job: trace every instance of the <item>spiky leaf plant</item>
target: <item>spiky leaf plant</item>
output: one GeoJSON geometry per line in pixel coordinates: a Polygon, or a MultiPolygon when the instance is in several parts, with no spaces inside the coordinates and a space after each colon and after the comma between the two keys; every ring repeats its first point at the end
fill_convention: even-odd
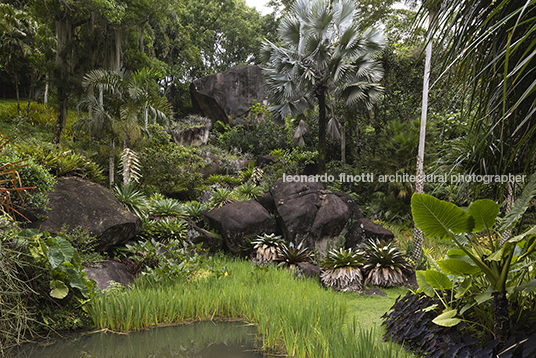
{"type": "Polygon", "coordinates": [[[405,283],[405,273],[411,271],[412,267],[404,258],[402,251],[396,245],[394,241],[388,242],[377,240],[371,240],[365,247],[365,258],[366,262],[363,266],[363,271],[365,274],[365,285],[370,285],[384,287],[391,287],[400,286],[405,283]]]}
{"type": "Polygon", "coordinates": [[[285,244],[281,236],[276,236],[274,233],[270,234],[266,234],[258,235],[256,239],[251,242],[255,251],[256,255],[255,259],[260,265],[264,265],[273,262],[277,257],[277,249],[280,245],[285,244]]]}
{"type": "Polygon", "coordinates": [[[289,269],[293,269],[301,262],[310,262],[310,252],[307,247],[304,246],[303,242],[299,243],[298,245],[294,245],[291,241],[287,246],[284,242],[277,247],[277,256],[275,260],[279,262],[278,267],[284,266],[288,266],[289,269]]]}
{"type": "Polygon", "coordinates": [[[187,214],[189,219],[195,222],[199,220],[201,217],[201,212],[207,209],[206,205],[203,203],[196,201],[190,201],[185,203],[184,203],[183,207],[187,214]]]}
{"type": "Polygon", "coordinates": [[[327,257],[323,260],[321,265],[324,270],[321,275],[322,282],[328,286],[335,290],[344,292],[355,291],[360,291],[362,288],[362,282],[363,278],[360,267],[364,261],[363,257],[364,253],[361,251],[354,251],[351,249],[340,248],[329,251],[327,257]]]}
{"type": "Polygon", "coordinates": [[[247,200],[252,200],[261,195],[262,193],[262,189],[258,186],[250,182],[247,182],[234,189],[234,193],[238,195],[236,197],[247,198],[247,200]]]}
{"type": "Polygon", "coordinates": [[[148,212],[147,204],[148,206],[147,200],[143,193],[136,189],[135,185],[132,183],[125,185],[115,185],[113,192],[116,197],[119,201],[127,206],[129,210],[133,212],[141,218],[147,216],[147,210],[148,212]]]}
{"type": "Polygon", "coordinates": [[[182,217],[186,216],[186,212],[183,206],[175,199],[163,197],[162,195],[156,196],[154,195],[150,197],[150,202],[148,207],[150,215],[156,217],[163,217],[167,216],[176,217],[182,217]]]}
{"type": "Polygon", "coordinates": [[[233,192],[229,189],[225,188],[217,188],[214,192],[210,200],[209,201],[209,206],[212,208],[217,208],[225,205],[230,203],[234,201],[232,197],[233,192]]]}

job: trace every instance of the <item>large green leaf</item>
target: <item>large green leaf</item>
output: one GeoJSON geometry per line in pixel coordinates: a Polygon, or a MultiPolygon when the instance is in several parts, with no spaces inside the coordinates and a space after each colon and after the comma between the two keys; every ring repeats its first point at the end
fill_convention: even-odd
{"type": "Polygon", "coordinates": [[[460,259],[445,259],[436,262],[444,273],[453,275],[462,276],[472,275],[481,272],[480,268],[460,259]]]}
{"type": "Polygon", "coordinates": [[[469,206],[468,212],[474,219],[475,223],[474,232],[479,232],[487,228],[490,229],[494,226],[496,218],[500,210],[499,205],[493,201],[488,199],[482,199],[474,202],[469,206]]]}
{"type": "Polygon", "coordinates": [[[63,254],[58,246],[51,246],[48,250],[48,261],[50,262],[52,269],[56,269],[58,267],[64,262],[64,258],[63,254]]]}
{"type": "Polygon", "coordinates": [[[435,297],[435,292],[433,288],[426,280],[425,275],[425,271],[420,270],[416,270],[416,277],[419,287],[424,293],[430,297],[435,297]]]}
{"type": "Polygon", "coordinates": [[[425,279],[428,284],[437,289],[442,290],[451,289],[452,287],[452,283],[449,279],[444,273],[433,270],[427,270],[425,273],[425,279]]]}
{"type": "Polygon", "coordinates": [[[474,227],[474,220],[472,216],[452,203],[440,200],[426,194],[415,193],[412,197],[411,203],[413,218],[417,228],[421,229],[424,234],[429,237],[448,238],[452,238],[453,234],[466,233],[470,233],[474,227]]]}
{"type": "Polygon", "coordinates": [[[56,237],[55,240],[63,255],[65,261],[67,262],[71,260],[75,252],[75,251],[71,244],[65,239],[61,237],[56,237]]]}
{"type": "Polygon", "coordinates": [[[519,199],[516,200],[512,206],[511,211],[507,213],[502,222],[500,229],[501,231],[505,231],[511,228],[517,224],[529,206],[533,197],[536,196],[536,173],[532,175],[524,189],[519,199]]]}
{"type": "Polygon", "coordinates": [[[451,327],[456,325],[460,323],[461,319],[455,317],[457,313],[457,310],[453,308],[447,308],[444,312],[431,321],[438,325],[446,327],[451,327]]]}
{"type": "Polygon", "coordinates": [[[65,284],[65,283],[59,280],[54,280],[50,282],[50,287],[51,289],[50,296],[54,298],[61,299],[65,298],[68,295],[69,291],[68,287],[65,284]]]}

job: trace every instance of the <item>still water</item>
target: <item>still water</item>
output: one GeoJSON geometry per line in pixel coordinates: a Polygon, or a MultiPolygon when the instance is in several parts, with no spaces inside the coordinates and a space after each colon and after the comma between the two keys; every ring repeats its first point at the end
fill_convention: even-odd
{"type": "Polygon", "coordinates": [[[75,333],[65,334],[62,338],[55,337],[38,344],[28,344],[11,353],[8,357],[42,358],[139,358],[265,358],[266,356],[257,352],[254,347],[254,340],[256,336],[256,328],[243,322],[211,322],[207,321],[175,326],[162,327],[126,334],[119,334],[99,332],[95,333],[75,333]]]}

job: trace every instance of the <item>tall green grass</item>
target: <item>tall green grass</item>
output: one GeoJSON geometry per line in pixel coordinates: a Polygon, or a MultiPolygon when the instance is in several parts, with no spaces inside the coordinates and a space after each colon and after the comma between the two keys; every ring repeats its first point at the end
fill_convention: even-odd
{"type": "Polygon", "coordinates": [[[280,269],[256,269],[248,262],[219,258],[221,266],[225,263],[230,270],[230,276],[214,277],[192,281],[179,281],[156,284],[149,279],[140,280],[132,289],[102,296],[95,299],[90,308],[90,314],[97,329],[134,330],[164,323],[209,319],[244,319],[255,324],[262,338],[262,350],[285,353],[290,356],[316,358],[370,357],[373,351],[375,357],[408,357],[403,348],[380,340],[381,334],[375,330],[361,329],[356,318],[348,316],[348,303],[336,293],[324,290],[313,280],[296,280],[290,272],[280,269]]]}

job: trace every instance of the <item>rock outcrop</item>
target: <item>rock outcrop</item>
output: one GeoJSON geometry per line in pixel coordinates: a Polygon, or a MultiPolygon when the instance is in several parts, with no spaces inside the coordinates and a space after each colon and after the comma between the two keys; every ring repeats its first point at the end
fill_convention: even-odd
{"type": "Polygon", "coordinates": [[[128,272],[124,264],[116,261],[106,260],[101,262],[89,264],[85,267],[83,271],[86,272],[88,278],[96,281],[96,284],[99,289],[103,290],[109,287],[110,281],[114,281],[126,287],[133,283],[134,279],[133,275],[128,272]]]}
{"type": "Polygon", "coordinates": [[[254,100],[262,103],[266,96],[263,81],[261,68],[258,66],[239,66],[224,72],[206,76],[196,80],[190,85],[190,92],[193,104],[203,116],[211,119],[213,124],[218,120],[233,125],[243,123],[245,118],[249,116],[249,110],[254,100]]]}
{"type": "Polygon", "coordinates": [[[71,229],[78,227],[89,230],[90,235],[97,237],[99,243],[96,250],[100,252],[106,251],[111,247],[125,243],[136,236],[142,225],[141,219],[126,209],[122,203],[118,201],[110,190],[100,185],[78,177],[64,177],[58,179],[53,191],[49,193],[49,209],[44,214],[48,217],[43,221],[33,222],[30,226],[53,234],[59,233],[64,225],[71,229]]]}
{"type": "Polygon", "coordinates": [[[255,201],[242,201],[228,204],[220,208],[210,211],[203,212],[203,219],[209,226],[217,230],[222,236],[225,248],[232,253],[240,255],[241,247],[248,239],[254,238],[258,235],[264,233],[274,233],[278,231],[274,220],[263,206],[255,201]]]}

